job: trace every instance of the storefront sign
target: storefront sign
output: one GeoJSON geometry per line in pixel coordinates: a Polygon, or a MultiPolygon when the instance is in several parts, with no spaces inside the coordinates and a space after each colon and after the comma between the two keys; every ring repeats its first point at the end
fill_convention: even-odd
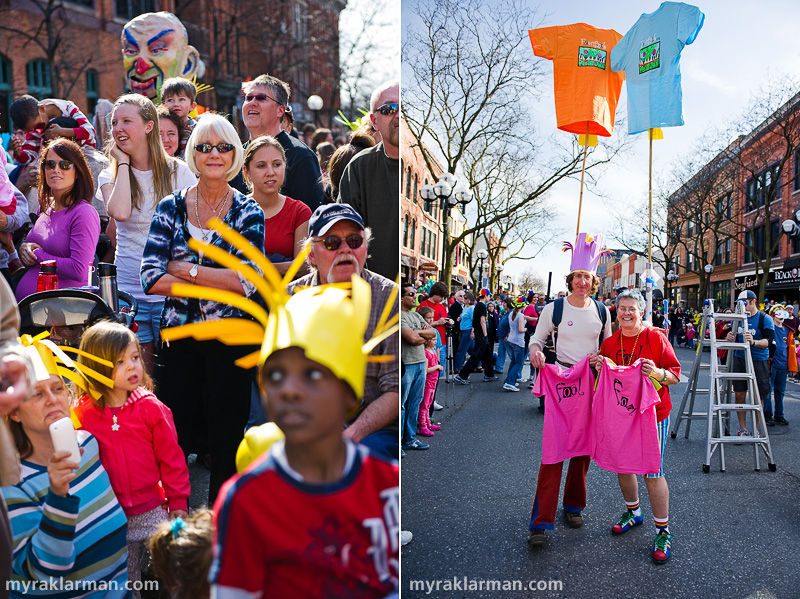
{"type": "MultiPolygon", "coordinates": [[[[778,270],[774,270],[768,275],[767,286],[767,290],[786,289],[796,289],[800,288],[800,267],[778,270]]],[[[734,288],[739,291],[758,288],[758,280],[755,275],[741,277],[736,277],[734,281],[734,288]]]]}

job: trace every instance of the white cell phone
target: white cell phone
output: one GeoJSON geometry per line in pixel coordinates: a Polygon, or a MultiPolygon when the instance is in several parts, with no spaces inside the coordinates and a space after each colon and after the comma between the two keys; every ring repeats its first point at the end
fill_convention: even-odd
{"type": "Polygon", "coordinates": [[[69,417],[65,417],[52,423],[49,428],[54,447],[56,451],[67,451],[71,454],[69,460],[74,462],[80,465],[81,457],[74,427],[69,417]]]}

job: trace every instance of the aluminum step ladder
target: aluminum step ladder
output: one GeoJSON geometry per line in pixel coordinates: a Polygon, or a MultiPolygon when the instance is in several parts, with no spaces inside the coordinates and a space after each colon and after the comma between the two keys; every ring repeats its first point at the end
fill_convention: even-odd
{"type": "Polygon", "coordinates": [[[769,471],[776,471],[774,460],[757,385],[749,343],[723,340],[716,337],[716,321],[730,321],[734,338],[747,324],[748,317],[743,304],[737,301],[736,312],[731,314],[713,312],[713,300],[705,300],[700,341],[687,388],[680,409],[681,417],[673,429],[671,437],[675,438],[681,422],[687,420],[687,439],[691,420],[705,417],[707,421],[706,448],[703,472],[708,474],[712,455],[718,448],[720,457],[720,471],[725,473],[725,444],[753,445],[755,470],[760,471],[759,448],[767,455],[769,471]],[[731,414],[748,413],[753,433],[750,437],[731,434],[731,414]],[[736,404],[732,384],[735,380],[747,381],[746,403],[736,404]],[[704,414],[693,411],[695,396],[701,392],[709,393],[708,411],[704,414]],[[733,372],[734,350],[744,350],[745,360],[745,372],[733,372]],[[703,366],[709,369],[709,389],[698,389],[696,384],[703,366]],[[704,347],[710,347],[708,366],[702,364],[704,347]],[[717,350],[729,350],[724,364],[720,363],[717,350]],[[709,332],[709,338],[705,340],[705,331],[709,332]]]}
{"type": "Polygon", "coordinates": [[[710,370],[710,362],[703,362],[705,347],[710,347],[710,339],[705,339],[705,332],[708,328],[708,322],[713,312],[713,300],[706,300],[703,311],[695,358],[688,379],[688,384],[682,398],[679,410],[680,416],[672,425],[671,438],[676,439],[681,423],[686,422],[685,438],[688,439],[692,420],[707,420],[707,411],[695,411],[695,399],[698,394],[709,394],[710,388],[698,388],[700,371],[710,370]]]}

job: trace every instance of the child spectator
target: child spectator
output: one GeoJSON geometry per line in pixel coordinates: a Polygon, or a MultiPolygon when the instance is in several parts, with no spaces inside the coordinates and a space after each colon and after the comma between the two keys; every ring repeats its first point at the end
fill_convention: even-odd
{"type": "Polygon", "coordinates": [[[687,347],[690,349],[694,349],[694,341],[696,333],[693,324],[686,324],[686,333],[687,347]]]}
{"type": "MultiPolygon", "coordinates": [[[[439,375],[439,372],[443,370],[443,366],[439,364],[438,352],[436,348],[436,338],[427,340],[425,347],[425,351],[427,363],[427,375],[425,383],[424,398],[419,410],[418,427],[418,434],[425,437],[433,436],[433,432],[441,428],[438,424],[431,424],[429,411],[433,403],[439,375]]],[[[432,309],[430,316],[432,321],[432,309]]]]}
{"type": "Polygon", "coordinates": [[[197,121],[188,115],[197,107],[196,100],[197,90],[194,84],[190,81],[181,77],[176,77],[165,80],[161,89],[161,103],[180,119],[182,132],[180,145],[177,156],[183,158],[187,142],[197,121]]]}
{"type": "Polygon", "coordinates": [[[169,156],[175,157],[179,151],[182,140],[181,132],[182,128],[181,119],[162,104],[157,109],[157,113],[159,121],[159,132],[163,147],[169,156]]]}
{"type": "Polygon", "coordinates": [[[16,210],[17,202],[13,185],[9,179],[6,167],[6,152],[0,147],[0,211],[9,216],[13,215],[16,210]]]}
{"type": "Polygon", "coordinates": [[[89,146],[96,149],[96,131],[87,118],[74,103],[68,100],[54,99],[46,99],[39,101],[28,95],[23,95],[11,103],[10,112],[14,127],[25,131],[25,141],[21,146],[16,139],[12,139],[12,155],[17,163],[25,165],[34,162],[39,156],[43,139],[52,139],[58,137],[72,138],[80,146],[89,146]],[[74,119],[79,125],[75,128],[67,128],[54,124],[48,124],[51,120],[62,116],[74,119]]]}
{"type": "Polygon", "coordinates": [[[81,340],[80,350],[107,361],[102,363],[81,354],[79,362],[107,377],[105,384],[93,382],[89,394],[80,398],[74,408],[83,428],[94,435],[99,442],[101,462],[108,472],[112,487],[128,519],[127,543],[128,547],[128,574],[131,581],[140,580],[141,545],[168,516],[162,504],[167,503],[170,517],[188,517],[187,503],[190,492],[189,475],[184,456],[179,444],[171,412],[152,392],[152,382],[143,367],[139,342],[135,334],[120,323],[101,321],[86,331],[81,340]]]}
{"type": "Polygon", "coordinates": [[[214,525],[212,510],[201,509],[194,512],[185,520],[179,517],[169,522],[162,522],[149,541],[149,546],[154,574],[162,582],[173,599],[206,599],[210,597],[210,586],[208,580],[208,572],[211,566],[214,525]]]}

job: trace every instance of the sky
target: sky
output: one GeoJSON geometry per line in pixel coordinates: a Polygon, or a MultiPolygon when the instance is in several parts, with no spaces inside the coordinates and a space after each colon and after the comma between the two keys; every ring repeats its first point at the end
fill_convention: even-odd
{"type": "MultiPolygon", "coordinates": [[[[684,126],[663,129],[665,139],[654,141],[654,184],[681,155],[690,152],[706,130],[735,119],[743,113],[768,78],[783,74],[798,75],[800,47],[797,43],[797,25],[800,21],[800,3],[789,0],[773,0],[762,8],[743,0],[708,0],[694,3],[706,14],[704,24],[694,43],[685,47],[681,56],[684,126]]],[[[598,182],[603,199],[584,189],[581,225],[582,231],[609,236],[614,230],[607,202],[623,205],[639,204],[648,194],[648,144],[646,132],[634,136],[632,152],[605,169],[598,182]],[[591,232],[584,223],[592,223],[591,232]]],[[[543,0],[539,5],[547,15],[542,22],[532,24],[531,28],[584,22],[599,28],[611,28],[623,35],[632,27],[641,14],[653,12],[660,4],[655,1],[647,3],[622,0],[604,2],[543,0]]],[[[530,269],[547,282],[548,272],[553,272],[552,294],[565,287],[564,279],[569,269],[570,253],[561,251],[561,242],[551,244],[534,260],[512,260],[506,264],[504,273],[514,276],[530,269]]],[[[555,225],[563,229],[565,241],[574,235],[578,210],[579,182],[565,181],[551,193],[550,198],[559,215],[555,225]]],[[[531,119],[542,134],[572,135],[556,129],[555,107],[552,92],[552,62],[541,58],[534,59],[541,62],[551,94],[543,94],[539,102],[531,106],[531,119]]],[[[616,113],[626,114],[627,91],[624,84],[616,113]]],[[[414,21],[404,6],[403,28],[414,21]]],[[[615,128],[614,136],[627,135],[627,125],[615,128]]]]}

